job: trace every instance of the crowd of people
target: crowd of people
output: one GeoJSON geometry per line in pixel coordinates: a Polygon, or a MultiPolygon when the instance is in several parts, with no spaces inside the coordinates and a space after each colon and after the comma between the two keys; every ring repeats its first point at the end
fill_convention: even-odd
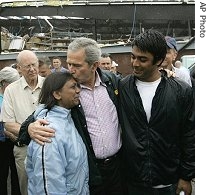
{"type": "MultiPolygon", "coordinates": [[[[153,195],[157,194],[164,195],[174,195],[183,192],[187,195],[191,195],[192,189],[191,180],[195,178],[195,121],[194,92],[188,72],[184,69],[176,67],[174,63],[178,52],[175,38],[169,37],[164,37],[162,33],[155,30],[149,30],[136,36],[131,45],[131,65],[134,73],[123,77],[116,69],[118,65],[112,58],[110,54],[103,53],[95,40],[82,37],[74,39],[68,46],[66,63],[69,69],[62,67],[60,58],[54,56],[52,66],[48,57],[38,58],[34,52],[27,50],[20,51],[17,58],[18,79],[10,80],[8,86],[1,92],[4,96],[1,108],[1,144],[10,139],[12,146],[9,150],[14,152],[13,157],[13,165],[16,169],[16,182],[22,195],[49,194],[56,195],[60,194],[91,195],[153,195]]],[[[8,170],[0,179],[5,180],[0,185],[0,194],[7,195],[5,188],[7,184],[8,170]]],[[[0,72],[0,83],[8,81],[2,76],[3,68],[0,72]]],[[[7,171],[11,165],[6,159],[7,171]]]]}

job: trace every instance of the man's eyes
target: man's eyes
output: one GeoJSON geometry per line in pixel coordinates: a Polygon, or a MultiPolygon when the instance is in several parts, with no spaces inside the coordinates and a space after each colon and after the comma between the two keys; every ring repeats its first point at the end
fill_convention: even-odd
{"type": "Polygon", "coordinates": [[[146,62],[147,60],[147,58],[143,57],[136,57],[132,55],[131,56],[131,57],[134,61],[136,59],[141,62],[146,62]]]}
{"type": "Polygon", "coordinates": [[[145,58],[137,58],[138,60],[142,62],[146,62],[148,60],[145,58]]]}
{"type": "Polygon", "coordinates": [[[77,67],[81,67],[81,65],[79,64],[67,64],[70,66],[77,67]]]}

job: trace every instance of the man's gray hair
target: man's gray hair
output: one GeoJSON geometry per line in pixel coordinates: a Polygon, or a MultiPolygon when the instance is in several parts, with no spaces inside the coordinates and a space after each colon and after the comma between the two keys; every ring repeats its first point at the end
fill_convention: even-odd
{"type": "Polygon", "coordinates": [[[83,48],[85,51],[86,57],[85,61],[90,65],[94,64],[95,62],[100,60],[101,54],[101,50],[99,46],[95,40],[88,38],[82,37],[80,37],[75,39],[69,44],[68,49],[68,50],[72,51],[76,51],[83,48]]]}
{"type": "Polygon", "coordinates": [[[35,58],[36,58],[38,63],[38,58],[36,54],[34,54],[36,53],[30,50],[22,50],[17,56],[16,60],[19,65],[22,65],[22,60],[28,58],[32,58],[30,57],[35,58]]]}

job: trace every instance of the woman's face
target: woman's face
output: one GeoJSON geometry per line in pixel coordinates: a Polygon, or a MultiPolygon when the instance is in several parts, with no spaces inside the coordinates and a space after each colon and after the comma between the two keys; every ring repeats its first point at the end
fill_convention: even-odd
{"type": "Polygon", "coordinates": [[[54,94],[54,96],[58,101],[58,105],[65,108],[70,109],[75,106],[79,104],[80,100],[79,99],[80,88],[77,82],[72,78],[73,79],[68,80],[65,84],[61,90],[54,92],[57,95],[55,96],[54,94]]]}

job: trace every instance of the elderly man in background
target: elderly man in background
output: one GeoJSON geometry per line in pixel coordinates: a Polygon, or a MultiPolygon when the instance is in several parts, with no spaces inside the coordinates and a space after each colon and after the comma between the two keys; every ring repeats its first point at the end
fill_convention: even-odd
{"type": "Polygon", "coordinates": [[[168,36],[165,37],[165,38],[167,45],[167,53],[165,58],[161,65],[161,68],[170,70],[171,71],[172,71],[174,76],[178,78],[179,78],[187,83],[191,86],[192,86],[190,75],[187,71],[182,69],[176,68],[173,64],[176,58],[178,53],[177,44],[175,38],[168,36]]]}
{"type": "MultiPolygon", "coordinates": [[[[4,123],[5,129],[9,132],[13,134],[13,136],[18,136],[21,124],[36,108],[38,104],[38,98],[44,79],[44,78],[38,75],[39,71],[39,66],[38,59],[34,52],[27,50],[23,50],[18,54],[17,59],[17,69],[21,70],[22,77],[18,80],[9,85],[5,90],[3,102],[2,107],[2,118],[4,123]]],[[[21,192],[22,195],[27,195],[27,177],[24,164],[24,159],[25,161],[27,147],[24,145],[19,145],[14,147],[14,153],[21,192]]]]}

